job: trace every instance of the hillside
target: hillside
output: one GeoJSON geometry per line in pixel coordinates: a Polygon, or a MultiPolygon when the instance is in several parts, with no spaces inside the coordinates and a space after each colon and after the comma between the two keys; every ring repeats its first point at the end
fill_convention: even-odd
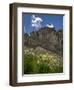
{"type": "Polygon", "coordinates": [[[31,74],[46,73],[59,73],[63,72],[63,30],[59,30],[57,33],[53,27],[53,29],[46,27],[42,28],[37,31],[33,32],[31,32],[29,36],[26,32],[24,35],[24,74],[31,74]]]}
{"type": "Polygon", "coordinates": [[[57,32],[56,32],[54,28],[53,29],[46,27],[45,28],[41,28],[41,29],[35,32],[30,33],[30,37],[27,33],[25,34],[24,35],[24,45],[26,46],[35,47],[39,46],[50,51],[56,52],[57,53],[61,55],[62,57],[63,55],[63,32],[62,31],[64,30],[61,30],[57,32]]]}
{"type": "Polygon", "coordinates": [[[26,74],[30,74],[45,73],[59,73],[63,72],[63,58],[59,55],[50,51],[47,51],[47,50],[40,47],[32,48],[28,47],[24,47],[24,73],[26,74]]]}

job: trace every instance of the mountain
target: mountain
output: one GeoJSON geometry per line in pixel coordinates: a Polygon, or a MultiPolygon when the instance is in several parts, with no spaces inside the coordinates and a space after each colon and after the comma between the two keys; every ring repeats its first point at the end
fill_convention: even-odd
{"type": "Polygon", "coordinates": [[[45,27],[38,30],[39,31],[31,32],[29,36],[26,32],[24,35],[24,46],[35,48],[40,47],[46,50],[55,52],[62,56],[63,56],[63,30],[56,31],[55,28],[51,28],[45,27]]]}

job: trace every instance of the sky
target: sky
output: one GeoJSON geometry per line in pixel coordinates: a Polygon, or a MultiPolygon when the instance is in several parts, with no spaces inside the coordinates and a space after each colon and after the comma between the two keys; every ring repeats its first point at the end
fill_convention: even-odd
{"type": "Polygon", "coordinates": [[[54,26],[56,31],[60,31],[58,30],[63,29],[63,15],[53,15],[49,14],[49,15],[44,14],[40,14],[26,13],[22,13],[22,27],[24,31],[25,32],[29,34],[33,31],[35,30],[39,30],[39,28],[44,27],[46,27],[50,24],[54,26]]]}

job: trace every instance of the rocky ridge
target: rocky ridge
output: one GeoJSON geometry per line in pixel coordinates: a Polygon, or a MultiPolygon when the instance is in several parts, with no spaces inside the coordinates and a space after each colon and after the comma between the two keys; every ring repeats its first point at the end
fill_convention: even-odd
{"type": "Polygon", "coordinates": [[[31,32],[29,36],[26,32],[24,35],[24,46],[35,48],[39,47],[39,50],[41,46],[41,50],[43,48],[45,50],[52,51],[57,53],[62,56],[63,56],[63,30],[56,31],[55,28],[51,28],[45,27],[38,30],[39,31],[31,32]]]}

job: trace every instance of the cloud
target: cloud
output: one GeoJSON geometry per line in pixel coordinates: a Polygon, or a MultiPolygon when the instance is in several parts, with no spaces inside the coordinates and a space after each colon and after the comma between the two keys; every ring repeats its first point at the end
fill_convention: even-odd
{"type": "Polygon", "coordinates": [[[50,28],[54,28],[54,25],[52,24],[47,24],[46,27],[50,28]]]}
{"type": "Polygon", "coordinates": [[[32,15],[32,21],[31,21],[32,23],[32,27],[36,28],[34,29],[36,30],[42,27],[41,23],[43,22],[42,18],[38,17],[37,17],[34,15],[32,15]]]}
{"type": "Polygon", "coordinates": [[[26,34],[26,30],[24,25],[24,31],[26,34]]]}
{"type": "Polygon", "coordinates": [[[30,37],[30,33],[26,31],[25,26],[24,27],[24,33],[27,33],[30,37]]]}

